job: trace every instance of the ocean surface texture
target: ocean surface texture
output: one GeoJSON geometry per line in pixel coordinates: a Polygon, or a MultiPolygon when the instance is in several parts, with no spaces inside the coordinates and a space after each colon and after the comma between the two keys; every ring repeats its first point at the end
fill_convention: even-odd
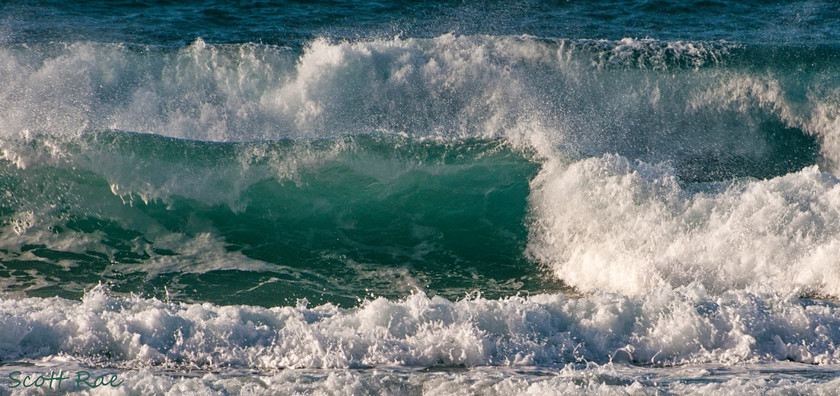
{"type": "Polygon", "coordinates": [[[579,394],[839,394],[840,380],[840,5],[830,1],[563,1],[325,2],[31,1],[0,1],[0,395],[66,392],[143,395],[402,394],[516,395],[579,394]],[[70,377],[57,386],[49,373],[70,377]]]}

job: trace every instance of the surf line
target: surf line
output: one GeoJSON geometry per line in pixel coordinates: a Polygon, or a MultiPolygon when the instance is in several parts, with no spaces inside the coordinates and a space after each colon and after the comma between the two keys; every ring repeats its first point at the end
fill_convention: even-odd
{"type": "MultiPolygon", "coordinates": [[[[54,370],[48,374],[38,375],[27,375],[21,378],[22,371],[14,371],[9,374],[10,383],[8,388],[15,388],[22,385],[25,388],[33,387],[40,388],[46,386],[50,389],[61,389],[62,380],[69,380],[71,377],[61,370],[56,374],[54,370]],[[56,381],[56,387],[53,388],[53,381],[56,381]]],[[[91,374],[86,371],[77,371],[76,374],[75,384],[76,388],[86,386],[92,388],[103,386],[117,387],[125,381],[123,380],[117,381],[119,377],[115,374],[105,374],[91,379],[91,374]]]]}

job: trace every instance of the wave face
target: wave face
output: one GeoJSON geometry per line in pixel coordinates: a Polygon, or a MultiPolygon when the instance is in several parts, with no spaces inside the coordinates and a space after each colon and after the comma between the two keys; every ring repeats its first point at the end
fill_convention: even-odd
{"type": "MultiPolygon", "coordinates": [[[[725,42],[715,33],[648,39],[596,40],[503,24],[500,31],[436,31],[437,27],[412,25],[408,34],[347,35],[341,22],[328,35],[316,21],[283,39],[242,43],[229,29],[184,42],[165,28],[158,39],[117,30],[85,41],[68,25],[61,41],[0,32],[0,320],[0,378],[27,365],[117,370],[135,393],[270,392],[270,383],[306,392],[457,393],[463,383],[482,393],[742,392],[777,388],[802,393],[830,390],[840,361],[836,300],[840,294],[840,123],[840,73],[835,42],[768,44],[755,32],[725,42]]],[[[178,21],[183,10],[152,4],[152,17],[178,21]]],[[[679,8],[634,5],[644,15],[679,15],[679,8]]],[[[464,5],[442,19],[454,22],[471,14],[464,5]]],[[[822,33],[790,28],[790,41],[822,33]]],[[[226,18],[202,13],[212,27],[226,18]]],[[[25,16],[15,15],[3,23],[12,27],[25,16]]],[[[705,1],[692,7],[711,13],[705,1]]]]}
{"type": "Polygon", "coordinates": [[[79,296],[95,279],[110,282],[114,291],[141,292],[156,296],[166,292],[192,300],[255,303],[266,306],[294,303],[297,298],[354,305],[371,294],[396,297],[420,290],[432,290],[455,299],[477,289],[497,296],[539,290],[556,282],[542,280],[541,271],[523,257],[528,232],[522,221],[527,212],[528,182],[539,166],[499,140],[449,143],[421,142],[405,138],[365,135],[317,141],[278,141],[242,144],[189,141],[120,132],[90,133],[67,144],[44,138],[31,141],[20,150],[52,149],[49,155],[23,167],[6,162],[2,186],[12,193],[3,198],[5,259],[10,287],[35,295],[79,296]],[[38,270],[22,272],[37,262],[38,270]]]}

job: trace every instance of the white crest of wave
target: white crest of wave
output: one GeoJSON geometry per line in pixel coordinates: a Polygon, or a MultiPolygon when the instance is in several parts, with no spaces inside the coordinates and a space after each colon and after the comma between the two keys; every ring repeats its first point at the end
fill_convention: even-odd
{"type": "Polygon", "coordinates": [[[840,183],[835,177],[812,166],[791,174],[767,180],[754,179],[684,187],[668,164],[652,165],[615,155],[606,155],[566,165],[556,161],[548,163],[532,183],[531,205],[534,220],[529,243],[529,255],[548,266],[561,279],[582,290],[606,290],[638,295],[664,284],[676,286],[699,282],[712,292],[741,289],[758,291],[768,289],[783,293],[840,295],[840,272],[836,258],[840,252],[840,183]]]}
{"type": "MultiPolygon", "coordinates": [[[[830,71],[813,77],[826,83],[806,86],[779,73],[729,70],[725,63],[735,46],[720,43],[668,42],[653,40],[543,40],[531,37],[457,36],[451,34],[429,39],[400,39],[335,42],[317,38],[299,51],[267,45],[249,44],[229,45],[209,44],[200,39],[185,48],[173,49],[84,42],[35,48],[8,46],[0,48],[0,137],[27,140],[39,134],[67,136],[71,139],[86,130],[114,129],[201,140],[239,141],[318,138],[375,132],[398,133],[416,137],[472,138],[504,137],[544,152],[550,146],[584,157],[615,153],[652,162],[689,155],[733,154],[758,158],[767,153],[763,134],[756,127],[773,120],[818,137],[828,161],[837,162],[836,92],[832,91],[830,71]]],[[[3,156],[24,165],[36,154],[14,149],[3,156]]]]}
{"type": "Polygon", "coordinates": [[[725,48],[697,43],[666,42],[625,39],[619,42],[543,41],[529,37],[456,36],[451,34],[429,39],[402,39],[337,42],[317,38],[299,52],[290,49],[257,44],[211,45],[200,39],[180,50],[84,42],[33,49],[26,46],[1,48],[0,129],[4,136],[30,134],[75,135],[86,129],[115,129],[202,140],[233,141],[291,138],[314,138],[379,131],[404,132],[413,136],[490,137],[507,136],[521,124],[527,129],[536,120],[554,127],[571,125],[552,119],[552,114],[568,115],[598,108],[609,110],[609,102],[597,99],[605,92],[619,100],[634,92],[609,92],[626,84],[608,84],[601,80],[598,70],[627,66],[667,69],[667,58],[681,59],[696,68],[726,54],[725,48]]]}
{"type": "Polygon", "coordinates": [[[510,75],[510,49],[498,50],[505,42],[446,36],[431,40],[380,40],[352,43],[331,43],[321,38],[310,43],[300,55],[287,48],[251,44],[233,45],[210,45],[201,40],[175,52],[165,49],[82,42],[33,50],[26,46],[0,49],[4,62],[0,71],[0,129],[5,137],[31,134],[74,135],[88,129],[116,129],[203,140],[228,141],[323,137],[372,132],[376,130],[403,131],[421,135],[455,132],[475,136],[498,132],[511,111],[518,112],[519,79],[510,75]]]}

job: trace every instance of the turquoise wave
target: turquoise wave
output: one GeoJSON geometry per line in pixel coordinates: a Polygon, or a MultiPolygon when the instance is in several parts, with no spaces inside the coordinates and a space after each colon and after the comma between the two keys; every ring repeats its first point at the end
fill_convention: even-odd
{"type": "Polygon", "coordinates": [[[539,267],[525,259],[528,184],[540,167],[530,153],[513,149],[500,140],[443,142],[370,135],[311,141],[284,141],[245,143],[219,143],[179,140],[152,135],[108,131],[88,134],[70,143],[49,142],[46,138],[28,143],[36,150],[55,144],[62,153],[22,169],[10,161],[0,162],[1,224],[6,237],[0,273],[8,282],[7,290],[23,290],[27,295],[76,297],[99,282],[108,283],[113,291],[183,299],[271,306],[292,303],[297,299],[353,305],[368,296],[402,296],[419,290],[456,299],[476,290],[495,296],[556,289],[562,286],[542,275],[539,267]]]}

